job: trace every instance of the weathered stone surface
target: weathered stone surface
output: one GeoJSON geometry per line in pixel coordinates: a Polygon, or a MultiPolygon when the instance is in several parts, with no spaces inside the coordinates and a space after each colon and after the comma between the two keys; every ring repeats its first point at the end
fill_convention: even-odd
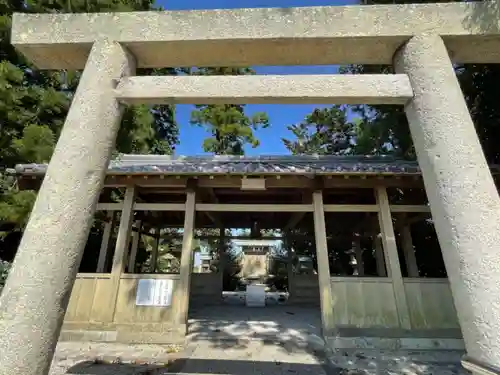
{"type": "Polygon", "coordinates": [[[405,107],[417,155],[422,172],[434,222],[441,248],[466,348],[470,356],[491,365],[500,366],[500,199],[488,167],[471,118],[444,43],[439,36],[423,35],[412,38],[395,56],[395,67],[398,72],[408,74],[414,90],[414,98],[405,107]]]}
{"type": "Polygon", "coordinates": [[[113,96],[114,80],[135,72],[135,61],[119,44],[105,40],[101,40],[95,43],[75,94],[72,104],[26,228],[6,284],[0,299],[0,367],[2,375],[47,375],[78,268],[93,220],[94,213],[118,130],[123,109],[113,96]]]}
{"type": "Polygon", "coordinates": [[[160,77],[147,76],[133,77],[121,80],[116,89],[118,100],[128,104],[229,104],[339,104],[405,104],[413,95],[411,86],[406,75],[386,74],[338,75],[266,75],[244,76],[194,76],[160,77]]]}
{"type": "Polygon", "coordinates": [[[324,351],[320,342],[307,346],[296,346],[282,341],[266,340],[226,341],[215,338],[206,337],[201,339],[192,339],[184,350],[179,346],[133,345],[82,343],[59,343],[49,375],[77,374],[82,375],[134,375],[141,374],[158,375],[170,373],[192,373],[263,374],[298,374],[309,373],[317,375],[333,374],[354,375],[402,374],[411,375],[464,375],[468,374],[460,365],[461,351],[418,351],[356,350],[324,351]]]}
{"type": "Polygon", "coordinates": [[[181,346],[173,345],[169,346],[161,345],[128,345],[112,343],[98,343],[64,342],[58,344],[49,375],[77,374],[84,375],[88,374],[101,375],[130,375],[150,373],[165,369],[168,365],[176,356],[176,354],[182,350],[181,346]]]}
{"type": "Polygon", "coordinates": [[[390,64],[397,48],[413,36],[421,33],[442,35],[456,62],[500,62],[500,27],[498,23],[498,1],[460,3],[365,6],[348,6],[186,11],[112,13],[90,14],[15,14],[13,20],[12,43],[41,69],[82,69],[93,41],[103,36],[124,44],[138,57],[138,67],[190,66],[231,66],[345,64],[351,63],[390,64]]]}
{"type": "Polygon", "coordinates": [[[461,367],[460,359],[463,352],[446,350],[438,351],[405,351],[371,350],[342,350],[329,352],[327,356],[332,368],[337,370],[339,375],[368,375],[391,374],[420,375],[470,375],[467,371],[461,367]]]}
{"type": "MultiPolygon", "coordinates": [[[[455,62],[496,62],[500,60],[500,26],[497,18],[487,16],[499,8],[496,2],[450,4],[396,5],[373,7],[341,7],[181,12],[154,12],[110,14],[82,14],[18,15],[14,17],[13,44],[42,68],[86,68],[23,239],[0,305],[0,368],[4,375],[43,375],[47,373],[84,245],[118,127],[121,109],[114,97],[116,85],[122,77],[133,73],[135,64],[123,48],[129,48],[136,53],[140,67],[180,66],[261,65],[353,63],[390,63],[395,51],[403,44],[395,58],[397,70],[407,75],[415,95],[406,108],[452,288],[467,348],[471,356],[500,367],[500,202],[454,73],[447,49],[451,51],[455,62]]],[[[279,349],[305,350],[299,345],[288,349],[290,340],[266,340],[252,342],[238,339],[233,359],[241,362],[243,357],[250,359],[249,363],[268,362],[270,354],[280,358],[279,349]],[[254,352],[244,349],[245,345],[262,347],[254,352]]],[[[206,341],[196,347],[187,367],[192,372],[201,372],[224,356],[220,346],[211,352],[206,341]]],[[[331,287],[327,263],[320,260],[321,290],[325,331],[332,330],[332,305],[331,287]]],[[[319,373],[317,358],[283,355],[275,364],[300,360],[306,367],[295,370],[282,366],[278,371],[319,373]]],[[[314,204],[318,248],[326,248],[321,200],[317,194],[314,204]]],[[[239,373],[240,365],[223,363],[224,371],[239,373]]],[[[384,236],[393,238],[389,209],[386,209],[389,233],[384,236]]],[[[176,320],[182,324],[187,313],[187,299],[182,312],[176,320]]],[[[366,354],[357,354],[357,360],[367,360],[366,354]]],[[[369,371],[355,366],[352,371],[369,371]]],[[[264,368],[259,372],[277,372],[264,368]]],[[[182,248],[189,249],[189,239],[182,248]]]]}

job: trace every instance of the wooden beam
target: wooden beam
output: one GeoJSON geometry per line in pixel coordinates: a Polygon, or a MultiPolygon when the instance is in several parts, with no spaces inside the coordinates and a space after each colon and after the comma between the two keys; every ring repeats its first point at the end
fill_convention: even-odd
{"type": "Polygon", "coordinates": [[[377,276],[382,277],[387,277],[387,271],[384,253],[382,243],[381,235],[377,233],[374,237],[373,244],[375,251],[375,258],[376,262],[377,276]]]}
{"type": "MultiPolygon", "coordinates": [[[[105,187],[124,187],[134,185],[143,188],[154,188],[171,189],[178,192],[186,189],[188,178],[197,179],[197,188],[240,188],[242,176],[257,176],[266,179],[266,189],[298,189],[302,188],[315,189],[314,175],[323,179],[323,189],[338,188],[372,188],[379,186],[406,188],[424,188],[423,181],[420,174],[369,173],[343,173],[345,172],[308,174],[304,172],[303,174],[296,173],[278,174],[274,173],[246,174],[222,174],[218,173],[210,174],[186,175],[187,174],[173,175],[164,173],[132,174],[108,174],[105,180],[105,187]]],[[[19,182],[43,179],[43,175],[25,175],[17,177],[19,182]]]]}
{"type": "MultiPolygon", "coordinates": [[[[219,218],[219,217],[208,211],[204,211],[204,213],[216,226],[220,228],[225,227],[219,218]]],[[[219,205],[219,201],[215,193],[213,188],[208,188],[204,190],[208,193],[212,202],[219,205]]]]}
{"type": "Polygon", "coordinates": [[[199,203],[196,206],[196,211],[228,212],[313,212],[313,207],[309,204],[205,204],[199,203]]]}
{"type": "MultiPolygon", "coordinates": [[[[289,221],[283,229],[284,233],[296,227],[304,217],[306,214],[306,212],[295,212],[292,216],[289,221]]],[[[307,191],[309,190],[304,189],[301,195],[301,199],[303,204],[309,204],[313,202],[311,202],[312,196],[312,191],[307,191]]],[[[289,278],[289,287],[291,282],[289,278]]]]}
{"type": "Polygon", "coordinates": [[[406,217],[402,223],[400,224],[403,225],[410,225],[417,222],[431,218],[431,213],[426,211],[426,212],[416,215],[412,217],[406,217]]]}
{"type": "Polygon", "coordinates": [[[388,274],[392,281],[400,326],[404,329],[411,329],[411,322],[404,284],[401,271],[398,252],[393,225],[391,212],[387,192],[385,187],[380,187],[376,189],[376,195],[377,203],[380,207],[379,216],[379,222],[381,233],[382,242],[388,274]]]}
{"type": "Polygon", "coordinates": [[[153,244],[151,258],[150,264],[150,268],[152,273],[155,273],[157,268],[157,261],[159,248],[160,234],[160,229],[158,228],[156,229],[157,235],[153,244]]]}
{"type": "Polygon", "coordinates": [[[109,246],[109,241],[111,236],[112,230],[115,215],[114,211],[113,213],[107,212],[107,215],[110,215],[111,219],[110,221],[105,222],[99,255],[96,272],[100,273],[104,272],[107,255],[108,250],[109,246]]]}
{"type": "MultiPolygon", "coordinates": [[[[240,189],[241,185],[241,179],[245,174],[236,175],[220,174],[193,175],[139,174],[121,175],[115,174],[106,176],[105,187],[121,187],[133,184],[140,187],[186,189],[188,177],[197,179],[197,188],[233,188],[240,189]]],[[[423,182],[420,175],[370,174],[354,174],[336,173],[334,174],[318,174],[323,180],[323,186],[325,189],[332,188],[372,188],[376,186],[397,187],[405,188],[416,187],[423,187],[423,182]]],[[[293,174],[255,174],[255,175],[266,179],[266,190],[279,189],[299,189],[303,188],[314,189],[315,186],[314,175],[309,176],[304,173],[303,175],[293,174]]]]}
{"type": "Polygon", "coordinates": [[[222,301],[222,294],[224,290],[224,280],[225,270],[228,265],[227,250],[225,246],[226,242],[226,234],[225,227],[219,227],[219,233],[218,250],[217,248],[218,254],[218,265],[217,270],[219,274],[220,278],[220,283],[219,296],[222,301]]]}
{"type": "Polygon", "coordinates": [[[187,321],[189,305],[190,290],[192,269],[193,251],[193,245],[195,218],[195,208],[196,200],[195,191],[188,191],[186,198],[186,204],[182,250],[180,264],[180,276],[175,288],[174,309],[174,314],[173,321],[178,324],[186,325],[187,321]]]}
{"type": "Polygon", "coordinates": [[[409,225],[404,225],[401,229],[401,239],[405,261],[406,266],[408,275],[408,277],[413,278],[419,277],[419,271],[415,253],[415,249],[413,244],[411,231],[409,225]]]}
{"type": "Polygon", "coordinates": [[[390,210],[395,213],[402,212],[419,212],[430,213],[430,207],[427,205],[390,205],[390,210]]]}
{"type": "MultiPolygon", "coordinates": [[[[220,203],[218,198],[213,188],[206,188],[205,190],[209,195],[213,203],[220,203]]],[[[240,190],[236,190],[234,191],[238,191],[240,190]]]]}
{"type": "Polygon", "coordinates": [[[112,274],[118,275],[123,272],[125,266],[124,261],[130,240],[130,236],[134,214],[134,203],[136,191],[135,187],[129,187],[126,191],[123,206],[117,239],[115,247],[115,254],[113,259],[112,274]]]}
{"type": "Polygon", "coordinates": [[[285,231],[287,231],[292,229],[296,227],[301,220],[303,219],[306,214],[306,212],[295,212],[292,216],[288,223],[286,224],[285,228],[282,229],[285,231]]]}
{"type": "Polygon", "coordinates": [[[126,254],[129,244],[134,214],[133,208],[136,194],[136,188],[133,186],[127,188],[123,203],[123,208],[120,221],[119,229],[116,242],[111,272],[111,293],[109,314],[108,318],[111,323],[113,321],[115,312],[119,285],[121,276],[124,271],[126,254]]]}
{"type": "Polygon", "coordinates": [[[377,212],[378,210],[378,206],[374,204],[375,205],[368,205],[342,204],[328,204],[324,205],[324,212],[377,212]]]}
{"type": "Polygon", "coordinates": [[[134,208],[135,211],[179,211],[181,212],[185,210],[185,204],[181,203],[135,203],[134,208]]]}
{"type": "Polygon", "coordinates": [[[123,208],[123,202],[119,202],[121,203],[98,203],[96,210],[97,211],[121,211],[123,208]]]}
{"type": "Polygon", "coordinates": [[[321,191],[315,191],[312,198],[314,210],[313,213],[316,248],[320,298],[323,336],[331,336],[335,328],[334,319],[334,307],[330,276],[328,249],[325,222],[325,217],[323,207],[323,199],[321,191]]]}
{"type": "MultiPolygon", "coordinates": [[[[308,204],[234,204],[208,203],[196,203],[196,211],[213,212],[312,212],[312,205],[308,204]]],[[[324,212],[377,212],[379,208],[377,205],[335,204],[324,205],[324,212]]],[[[184,203],[134,203],[134,211],[184,211],[185,207],[184,203]]],[[[390,205],[390,210],[395,213],[414,212],[430,213],[430,208],[426,205],[390,205]]],[[[123,209],[123,203],[99,203],[96,210],[119,211],[123,209]]],[[[294,219],[298,220],[298,216],[294,219]]]]}
{"type": "Polygon", "coordinates": [[[365,276],[365,271],[363,257],[363,250],[361,246],[361,241],[360,237],[356,235],[354,241],[354,249],[357,268],[358,276],[362,277],[365,276]]]}
{"type": "Polygon", "coordinates": [[[293,301],[295,296],[294,295],[295,291],[294,284],[295,279],[294,281],[293,258],[293,253],[290,245],[287,250],[287,267],[288,287],[288,291],[289,295],[288,298],[288,302],[289,302],[293,301]]]}
{"type": "Polygon", "coordinates": [[[135,273],[135,269],[136,257],[139,244],[140,241],[141,231],[142,222],[140,220],[136,220],[135,224],[137,229],[137,231],[132,231],[132,243],[129,257],[128,262],[128,273],[135,273]]]}

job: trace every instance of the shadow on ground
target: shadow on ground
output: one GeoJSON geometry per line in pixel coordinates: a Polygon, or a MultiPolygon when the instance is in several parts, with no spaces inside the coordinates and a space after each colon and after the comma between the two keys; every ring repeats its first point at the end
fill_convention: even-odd
{"type": "Polygon", "coordinates": [[[137,375],[141,374],[146,375],[154,375],[167,373],[165,368],[161,367],[146,365],[116,364],[111,364],[97,363],[93,361],[85,361],[77,364],[68,369],[66,374],[83,375],[137,375]]]}
{"type": "MultiPolygon", "coordinates": [[[[203,369],[203,374],[227,374],[242,375],[271,374],[275,375],[282,374],[325,374],[325,368],[323,364],[311,364],[291,363],[276,361],[267,362],[248,360],[229,360],[199,359],[189,359],[191,368],[203,369]]],[[[184,374],[198,374],[202,372],[185,371],[187,359],[179,359],[167,368],[142,365],[118,364],[103,364],[91,362],[82,362],[70,368],[66,374],[81,375],[158,375],[176,373],[182,372],[184,374]]],[[[327,372],[328,375],[341,374],[338,372],[327,372]]]]}
{"type": "MultiPolygon", "coordinates": [[[[98,363],[86,360],[93,359],[80,354],[72,358],[71,363],[64,372],[51,372],[51,375],[73,374],[78,375],[159,375],[172,373],[193,374],[261,375],[301,374],[328,375],[377,375],[384,374],[425,375],[464,375],[468,374],[460,365],[461,351],[397,351],[366,349],[327,351],[321,338],[319,309],[294,306],[278,306],[263,308],[247,308],[243,306],[219,306],[197,308],[190,310],[188,333],[184,352],[175,354],[168,366],[140,365],[114,363],[110,364],[98,363]]],[[[144,353],[148,353],[150,364],[155,362],[155,353],[144,349],[144,353]]],[[[124,362],[135,363],[126,358],[120,358],[124,362]]],[[[113,344],[108,344],[106,350],[112,350],[113,344]]],[[[136,350],[141,351],[140,347],[136,345],[136,350]]],[[[127,352],[134,353],[133,348],[127,352]]]]}
{"type": "MultiPolygon", "coordinates": [[[[381,374],[428,375],[450,375],[469,374],[463,369],[459,368],[456,363],[421,363],[413,361],[406,363],[400,363],[396,366],[382,366],[378,360],[366,361],[368,367],[362,368],[361,366],[337,367],[320,362],[316,363],[307,363],[285,362],[277,360],[271,361],[241,360],[223,359],[184,358],[175,360],[168,368],[142,365],[118,364],[100,364],[92,362],[82,362],[70,368],[65,374],[82,375],[150,375],[182,374],[253,375],[257,374],[262,375],[268,374],[277,375],[309,374],[320,375],[377,375],[381,374]]],[[[402,358],[392,358],[397,361],[402,358]]]]}
{"type": "Polygon", "coordinates": [[[195,308],[190,311],[187,340],[191,343],[204,342],[209,348],[218,349],[243,348],[254,341],[258,341],[265,345],[279,346],[283,350],[289,353],[308,351],[321,351],[325,345],[321,335],[321,320],[319,308],[313,308],[293,306],[269,306],[265,308],[250,308],[243,306],[234,306],[228,305],[217,308],[195,308]]]}

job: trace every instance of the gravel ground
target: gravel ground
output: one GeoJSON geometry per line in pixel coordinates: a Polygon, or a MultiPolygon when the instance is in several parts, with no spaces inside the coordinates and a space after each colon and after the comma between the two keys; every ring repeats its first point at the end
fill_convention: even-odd
{"type": "Polygon", "coordinates": [[[329,362],[339,375],[405,375],[471,375],[460,365],[460,359],[463,354],[461,351],[449,350],[407,351],[365,350],[340,350],[328,353],[329,362]]]}
{"type": "Polygon", "coordinates": [[[210,340],[198,340],[190,343],[185,350],[177,346],[143,345],[131,345],[96,343],[62,342],[58,346],[51,370],[50,375],[63,375],[67,374],[84,375],[165,375],[169,373],[206,374],[259,375],[286,375],[303,374],[326,375],[470,375],[460,364],[461,351],[415,351],[397,352],[374,350],[356,350],[331,352],[326,356],[292,345],[290,348],[277,342],[254,340],[249,341],[245,344],[232,342],[222,345],[220,341],[210,340]]]}
{"type": "Polygon", "coordinates": [[[60,342],[57,349],[50,375],[163,375],[169,373],[229,375],[436,375],[470,375],[460,366],[461,351],[422,351],[350,350],[325,351],[319,328],[321,323],[318,309],[278,306],[266,309],[249,309],[243,306],[226,306],[222,309],[202,308],[192,310],[186,347],[153,345],[129,345],[109,343],[60,342]]]}
{"type": "Polygon", "coordinates": [[[159,374],[166,373],[166,365],[182,348],[177,345],[173,346],[159,345],[128,345],[113,343],[93,343],[71,342],[60,342],[57,347],[56,352],[49,375],[61,375],[65,374],[86,375],[114,375],[159,374]]]}

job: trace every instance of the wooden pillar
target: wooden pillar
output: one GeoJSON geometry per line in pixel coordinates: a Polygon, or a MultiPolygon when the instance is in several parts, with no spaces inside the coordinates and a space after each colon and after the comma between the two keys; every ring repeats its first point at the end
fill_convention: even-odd
{"type": "Polygon", "coordinates": [[[288,286],[288,294],[289,292],[288,300],[292,300],[292,295],[294,288],[294,282],[293,261],[293,253],[291,248],[287,248],[287,266],[288,286]]]}
{"type": "Polygon", "coordinates": [[[392,279],[393,287],[400,325],[404,329],[411,329],[411,323],[404,285],[400,265],[396,242],[387,192],[385,187],[376,187],[376,197],[379,210],[378,214],[383,247],[388,274],[392,279]]]}
{"type": "Polygon", "coordinates": [[[191,190],[187,192],[185,209],[184,230],[180,266],[180,276],[175,287],[174,310],[174,321],[178,324],[186,324],[189,306],[189,299],[192,268],[193,244],[195,213],[195,192],[191,190]]]}
{"type": "Polygon", "coordinates": [[[225,228],[220,226],[219,231],[220,231],[219,238],[218,256],[219,260],[218,265],[218,271],[220,275],[220,288],[221,293],[220,294],[222,299],[222,294],[224,290],[224,278],[225,270],[227,263],[227,258],[225,244],[225,228]]]}
{"type": "Polygon", "coordinates": [[[356,268],[358,276],[362,276],[361,277],[365,275],[363,258],[363,254],[361,246],[361,240],[359,235],[355,235],[354,241],[353,241],[356,263],[356,268]]]}
{"type": "Polygon", "coordinates": [[[317,258],[318,276],[319,281],[322,325],[323,336],[332,336],[335,327],[333,311],[334,305],[330,277],[329,261],[327,244],[325,220],[322,191],[314,191],[312,199],[314,212],[313,211],[317,258]]]}
{"type": "Polygon", "coordinates": [[[419,277],[419,272],[414,249],[410,227],[409,225],[404,225],[401,229],[401,236],[403,252],[405,257],[405,261],[408,274],[408,277],[419,277]]]}
{"type": "Polygon", "coordinates": [[[161,235],[161,230],[160,228],[156,228],[155,232],[156,236],[153,245],[151,256],[150,267],[150,271],[151,273],[155,273],[157,268],[157,263],[158,253],[159,243],[161,235]]]}
{"type": "Polygon", "coordinates": [[[104,224],[104,229],[100,248],[99,255],[96,272],[101,273],[105,272],[105,267],[109,242],[111,236],[114,218],[115,214],[113,213],[107,212],[107,217],[108,221],[104,224]]]}
{"type": "Polygon", "coordinates": [[[128,261],[128,272],[130,273],[134,273],[135,271],[135,267],[137,251],[140,240],[140,235],[142,226],[142,222],[140,220],[136,220],[135,225],[137,229],[137,231],[132,232],[132,244],[128,261]]]}
{"type": "Polygon", "coordinates": [[[120,223],[115,248],[111,272],[111,283],[112,281],[111,291],[110,306],[108,320],[113,321],[117,298],[119,285],[121,276],[125,268],[125,260],[130,241],[130,235],[133,221],[134,213],[133,209],[135,200],[136,190],[134,186],[130,186],[126,189],[120,223]]]}
{"type": "Polygon", "coordinates": [[[387,271],[384,257],[384,253],[382,245],[381,236],[381,234],[377,233],[376,233],[374,237],[373,244],[375,251],[376,266],[377,270],[377,275],[381,277],[387,277],[387,271]]]}

